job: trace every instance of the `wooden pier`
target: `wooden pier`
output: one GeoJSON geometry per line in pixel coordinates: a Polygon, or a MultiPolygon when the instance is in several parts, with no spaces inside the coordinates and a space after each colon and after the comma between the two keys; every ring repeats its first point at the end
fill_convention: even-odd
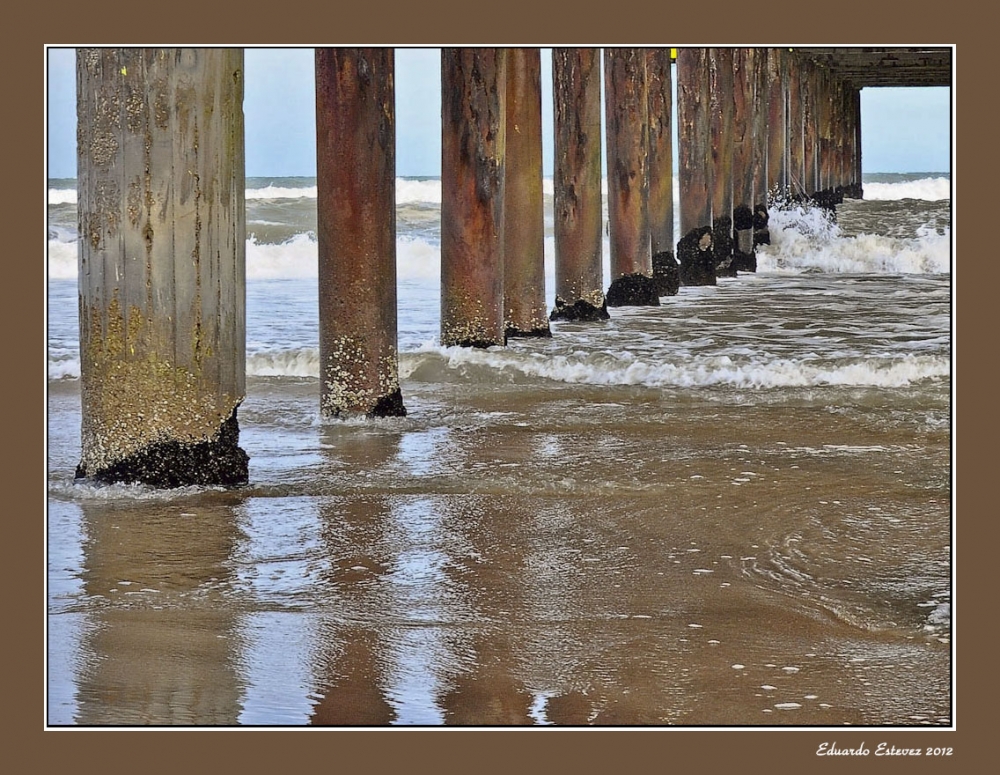
{"type": "MultiPolygon", "coordinates": [[[[603,49],[611,279],[606,292],[602,275],[601,114],[601,49],[553,49],[555,308],[546,316],[543,244],[540,61],[538,49],[446,48],[441,53],[442,115],[441,343],[446,346],[502,347],[514,336],[551,336],[549,320],[606,321],[608,305],[659,304],[683,285],[714,285],[718,277],[756,270],[755,247],[767,241],[767,206],[780,198],[834,207],[846,197],[862,197],[860,89],[873,86],[951,86],[952,48],[655,48],[603,49]],[[676,132],[680,194],[674,202],[673,137],[676,132]],[[673,235],[674,209],[679,209],[680,234],[673,235]],[[677,81],[677,105],[671,101],[672,76],[677,81]]],[[[79,49],[77,54],[79,251],[82,452],[77,477],[171,487],[192,484],[240,485],[248,481],[248,456],[239,446],[238,408],[245,396],[245,204],[242,49],[79,49]]],[[[396,352],[394,63],[392,48],[333,48],[316,50],[318,236],[321,414],[326,417],[405,415],[396,352]]]]}

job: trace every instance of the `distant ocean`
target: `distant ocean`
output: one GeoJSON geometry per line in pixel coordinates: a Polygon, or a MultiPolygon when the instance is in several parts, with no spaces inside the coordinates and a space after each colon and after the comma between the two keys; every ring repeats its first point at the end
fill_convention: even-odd
{"type": "MultiPolygon", "coordinates": [[[[865,174],[863,200],[846,200],[834,220],[807,206],[771,210],[771,244],[758,252],[758,272],[720,280],[716,287],[683,287],[658,308],[614,308],[607,324],[554,323],[552,340],[513,340],[508,347],[472,350],[439,346],[440,179],[397,179],[398,334],[405,419],[327,423],[319,419],[315,178],[247,179],[247,397],[239,412],[241,444],[250,456],[250,486],[236,492],[194,488],[171,492],[74,484],[80,429],[75,180],[49,181],[48,314],[49,723],[57,724],[472,724],[943,725],[950,721],[952,314],[951,182],[949,173],[865,174]]],[[[554,301],[551,179],[545,182],[547,297],[554,301]]]]}

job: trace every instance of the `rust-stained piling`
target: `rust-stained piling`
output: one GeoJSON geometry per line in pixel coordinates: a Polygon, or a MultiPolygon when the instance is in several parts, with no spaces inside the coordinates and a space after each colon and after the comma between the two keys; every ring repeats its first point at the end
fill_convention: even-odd
{"type": "Polygon", "coordinates": [[[766,74],[767,84],[767,126],[768,134],[767,157],[767,186],[769,199],[779,199],[785,196],[788,190],[788,164],[787,141],[788,133],[787,76],[786,53],[781,48],[768,49],[766,74]]]}
{"type": "Polygon", "coordinates": [[[319,309],[320,409],[323,417],[379,416],[405,416],[398,375],[396,289],[394,55],[391,48],[316,48],[315,57],[317,148],[317,217],[319,309]]]}
{"type": "Polygon", "coordinates": [[[788,115],[788,183],[791,196],[798,201],[806,196],[804,181],[804,162],[805,122],[802,83],[802,71],[799,65],[799,57],[792,52],[789,57],[787,89],[788,115]]]}
{"type": "Polygon", "coordinates": [[[659,305],[659,297],[652,279],[648,206],[648,158],[649,140],[648,99],[644,50],[633,48],[604,49],[607,169],[611,283],[607,295],[608,306],[659,305]]]}
{"type": "Polygon", "coordinates": [[[815,191],[812,198],[820,204],[832,209],[842,201],[843,195],[839,171],[841,157],[841,151],[834,136],[835,130],[833,116],[839,93],[839,86],[827,72],[817,67],[814,72],[813,77],[815,96],[813,103],[815,110],[815,135],[816,155],[815,162],[815,191]]]}
{"type": "Polygon", "coordinates": [[[672,124],[673,111],[672,100],[671,54],[669,48],[646,49],[646,68],[648,99],[649,139],[648,165],[649,175],[648,211],[653,278],[656,283],[658,296],[676,295],[679,287],[679,267],[674,255],[673,157],[672,124]]]}
{"type": "Polygon", "coordinates": [[[854,130],[854,138],[848,138],[851,152],[849,157],[852,163],[849,172],[849,180],[850,196],[859,199],[863,198],[862,159],[861,114],[861,100],[860,89],[851,89],[849,120],[854,130]]]}
{"type": "Polygon", "coordinates": [[[554,171],[555,306],[550,315],[552,320],[605,320],[609,318],[603,290],[601,164],[601,84],[600,51],[594,48],[553,48],[552,53],[554,120],[554,171]]]}
{"type": "Polygon", "coordinates": [[[803,59],[800,63],[802,89],[801,94],[803,113],[803,184],[804,192],[807,197],[814,197],[820,190],[817,179],[817,141],[816,108],[818,92],[815,69],[810,59],[803,59]]]}
{"type": "Polygon", "coordinates": [[[754,115],[755,87],[754,49],[738,48],[732,51],[734,76],[733,89],[733,157],[732,164],[733,186],[733,268],[737,270],[754,271],[756,267],[753,236],[754,230],[753,208],[754,204],[754,160],[755,140],[753,119],[754,115]]]}
{"type": "Polygon", "coordinates": [[[712,194],[713,250],[716,276],[736,276],[736,270],[733,264],[733,250],[732,219],[734,195],[733,165],[734,89],[733,51],[727,48],[710,48],[709,53],[710,100],[711,119],[710,126],[711,159],[712,163],[710,175],[712,194]]]}
{"type": "Polygon", "coordinates": [[[821,70],[818,75],[819,93],[817,108],[817,131],[819,147],[817,190],[834,192],[840,189],[838,170],[840,157],[833,135],[832,115],[835,101],[839,91],[830,74],[821,70]]]}
{"type": "Polygon", "coordinates": [[[680,264],[681,281],[683,285],[716,285],[715,265],[712,250],[712,202],[709,182],[710,160],[710,105],[707,48],[680,48],[677,53],[676,68],[678,101],[677,105],[680,225],[681,237],[677,246],[677,258],[680,264]]]}
{"type": "Polygon", "coordinates": [[[446,346],[486,347],[505,344],[503,240],[505,164],[505,107],[506,53],[504,49],[475,48],[443,48],[441,54],[442,88],[441,343],[446,346]]]}
{"type": "Polygon", "coordinates": [[[248,480],[248,456],[238,445],[237,409],[245,394],[245,238],[243,96],[243,53],[241,49],[104,49],[77,50],[79,289],[82,408],[82,456],[76,475],[102,481],[139,482],[159,487],[242,484],[248,480]]]}
{"type": "Polygon", "coordinates": [[[503,236],[505,316],[507,337],[551,337],[545,298],[544,236],[544,206],[542,184],[541,83],[541,59],[539,50],[532,48],[511,48],[506,52],[506,123],[504,228],[503,236]]]}
{"type": "MultiPolygon", "coordinates": [[[[768,146],[769,142],[768,121],[768,69],[769,50],[764,48],[750,49],[752,53],[753,88],[751,128],[753,185],[753,245],[766,244],[770,242],[768,208],[768,146]]],[[[751,260],[751,265],[743,268],[749,271],[756,271],[756,255],[754,250],[751,260]]]]}

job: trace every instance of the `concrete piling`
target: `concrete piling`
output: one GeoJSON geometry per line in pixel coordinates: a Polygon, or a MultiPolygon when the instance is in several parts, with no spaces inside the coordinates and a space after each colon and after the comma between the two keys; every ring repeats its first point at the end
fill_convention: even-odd
{"type": "Polygon", "coordinates": [[[788,109],[788,138],[787,142],[788,154],[788,185],[790,195],[796,200],[801,200],[807,195],[804,182],[804,164],[805,122],[802,83],[802,71],[793,60],[788,69],[787,91],[788,109]]]}
{"type": "Polygon", "coordinates": [[[551,337],[545,296],[544,237],[544,205],[542,183],[541,85],[541,59],[539,50],[531,48],[513,48],[506,51],[506,128],[503,249],[504,265],[504,303],[507,337],[551,337]]]}
{"type": "Polygon", "coordinates": [[[682,285],[716,285],[715,263],[712,248],[712,203],[710,187],[710,102],[708,52],[705,48],[679,48],[677,54],[677,88],[678,156],[680,192],[679,200],[681,237],[678,243],[676,254],[679,262],[682,285]]]}
{"type": "Polygon", "coordinates": [[[603,286],[601,160],[601,80],[600,51],[594,48],[554,48],[552,52],[554,120],[554,193],[555,303],[550,320],[600,321],[609,319],[603,286]]]}
{"type": "Polygon", "coordinates": [[[849,180],[850,196],[858,199],[863,198],[862,163],[861,120],[861,104],[860,89],[851,89],[851,102],[848,115],[850,123],[854,128],[854,138],[849,138],[851,149],[850,157],[853,162],[849,180]]]}
{"type": "Polygon", "coordinates": [[[711,170],[713,249],[716,276],[737,276],[733,260],[733,222],[732,218],[734,198],[733,162],[734,146],[734,84],[733,51],[727,48],[710,48],[709,53],[710,105],[711,116],[710,124],[711,170]]]}
{"type": "Polygon", "coordinates": [[[446,48],[441,51],[442,87],[441,343],[446,346],[486,347],[506,344],[503,250],[506,110],[505,106],[506,54],[504,49],[474,48],[446,48]]]}
{"type": "Polygon", "coordinates": [[[317,145],[317,217],[321,415],[327,418],[405,416],[398,374],[396,287],[394,68],[394,50],[387,48],[316,48],[315,57],[317,145]]]}
{"type": "Polygon", "coordinates": [[[768,85],[766,94],[768,138],[767,149],[767,183],[769,200],[779,199],[786,196],[788,191],[788,157],[787,152],[788,110],[786,84],[787,78],[787,67],[785,50],[778,48],[768,49],[766,75],[768,85]]]}
{"type": "Polygon", "coordinates": [[[611,283],[607,295],[608,306],[659,305],[659,297],[652,279],[648,206],[649,177],[648,168],[649,136],[648,101],[645,50],[632,48],[604,49],[604,62],[608,196],[611,283]]]}
{"type": "Polygon", "coordinates": [[[679,288],[679,268],[674,253],[673,154],[672,126],[673,110],[672,101],[671,53],[669,48],[652,48],[645,51],[648,100],[649,136],[648,166],[649,172],[648,215],[649,219],[652,272],[659,296],[676,295],[679,288]]]}
{"type": "Polygon", "coordinates": [[[245,395],[245,236],[243,94],[243,53],[241,49],[78,49],[77,54],[79,266],[80,347],[82,403],[82,455],[76,476],[106,482],[137,482],[159,487],[244,484],[248,479],[248,456],[239,446],[237,410],[245,395]]]}
{"type": "Polygon", "coordinates": [[[734,76],[733,89],[733,163],[732,168],[734,197],[733,204],[733,254],[732,265],[735,270],[755,271],[754,242],[753,238],[754,226],[753,217],[755,176],[754,171],[754,126],[753,122],[755,95],[754,49],[739,48],[732,51],[734,76]]]}

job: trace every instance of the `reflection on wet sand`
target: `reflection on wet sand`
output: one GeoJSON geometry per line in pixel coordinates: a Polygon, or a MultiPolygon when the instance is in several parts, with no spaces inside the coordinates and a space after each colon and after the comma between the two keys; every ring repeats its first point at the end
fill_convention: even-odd
{"type": "Polygon", "coordinates": [[[52,517],[76,533],[50,573],[50,604],[60,649],[70,651],[72,690],[60,686],[57,724],[409,725],[740,725],[945,724],[950,712],[947,633],[927,625],[947,588],[947,502],[939,493],[947,466],[947,444],[928,456],[900,430],[880,434],[885,453],[868,451],[864,469],[855,463],[865,420],[781,408],[782,425],[772,421],[768,408],[746,407],[726,417],[734,443],[719,444],[709,418],[682,426],[662,405],[650,400],[638,418],[623,411],[610,423],[561,426],[521,396],[519,414],[498,399],[502,411],[439,429],[406,422],[322,427],[309,477],[281,486],[257,485],[235,493],[194,492],[178,497],[92,497],[58,505],[52,517]]]}
{"type": "Polygon", "coordinates": [[[87,503],[83,506],[84,557],[82,593],[87,603],[87,622],[76,659],[77,707],[75,723],[87,725],[236,724],[240,714],[242,683],[232,650],[236,612],[221,603],[222,590],[232,582],[229,559],[237,537],[232,515],[239,498],[226,496],[215,502],[210,497],[194,505],[154,503],[140,513],[111,504],[87,503]]]}

